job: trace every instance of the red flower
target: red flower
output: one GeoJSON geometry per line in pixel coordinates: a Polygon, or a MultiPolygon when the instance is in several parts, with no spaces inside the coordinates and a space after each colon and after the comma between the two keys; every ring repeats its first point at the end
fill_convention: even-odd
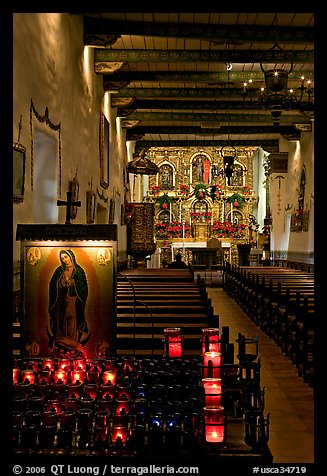
{"type": "Polygon", "coordinates": [[[236,201],[232,204],[236,207],[240,206],[238,205],[240,204],[236,201]]]}

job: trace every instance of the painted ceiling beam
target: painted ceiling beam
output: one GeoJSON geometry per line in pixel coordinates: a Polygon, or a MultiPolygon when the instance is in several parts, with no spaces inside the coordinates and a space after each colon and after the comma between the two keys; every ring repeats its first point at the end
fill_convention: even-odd
{"type": "MultiPolygon", "coordinates": [[[[162,112],[134,112],[128,115],[127,119],[131,121],[180,121],[187,122],[185,121],[202,122],[215,122],[220,123],[229,121],[229,123],[236,122],[247,123],[268,123],[272,124],[272,117],[269,111],[265,114],[235,114],[197,113],[162,112]]],[[[303,115],[291,115],[286,113],[282,113],[280,121],[281,124],[288,124],[306,122],[303,115]]]]}
{"type": "Polygon", "coordinates": [[[292,125],[280,126],[276,128],[275,126],[232,126],[228,127],[224,125],[221,125],[217,127],[212,127],[204,128],[200,126],[144,126],[136,126],[132,128],[127,128],[126,134],[127,140],[133,140],[132,138],[145,136],[145,134],[178,135],[185,134],[200,135],[198,136],[211,135],[236,134],[238,135],[243,134],[273,134],[280,133],[281,135],[298,133],[298,130],[292,125]]]}
{"type": "MultiPolygon", "coordinates": [[[[178,111],[189,110],[214,111],[220,110],[227,111],[231,110],[235,111],[238,110],[244,112],[250,109],[259,111],[264,108],[255,100],[252,102],[248,101],[244,102],[239,93],[240,99],[239,101],[235,100],[229,101],[224,100],[220,101],[215,100],[207,101],[200,100],[196,101],[176,100],[136,100],[127,105],[115,105],[115,100],[113,97],[112,106],[114,107],[118,107],[118,115],[123,116],[138,110],[138,111],[150,109],[153,110],[174,110],[178,111]]],[[[295,103],[291,110],[298,110],[295,103]]]]}
{"type": "Polygon", "coordinates": [[[197,140],[143,140],[137,141],[136,145],[135,150],[138,151],[142,149],[148,149],[152,147],[204,147],[208,146],[213,147],[222,147],[226,146],[231,145],[235,147],[239,146],[248,147],[260,147],[270,152],[279,152],[279,142],[278,138],[273,140],[232,140],[228,141],[224,140],[205,140],[201,141],[197,140]]]}
{"type": "MultiPolygon", "coordinates": [[[[103,18],[97,18],[84,15],[84,41],[85,45],[99,45],[106,46],[110,37],[118,38],[122,35],[130,35],[193,39],[215,41],[221,43],[240,43],[257,41],[275,43],[276,39],[276,28],[272,28],[271,25],[264,26],[244,25],[228,25],[193,23],[144,22],[140,21],[135,21],[115,20],[103,18]]],[[[278,41],[284,43],[288,42],[293,43],[304,44],[314,42],[314,29],[311,27],[297,27],[279,26],[277,30],[278,36],[278,41]]]]}
{"type": "Polygon", "coordinates": [[[233,63],[258,63],[262,62],[267,63],[305,63],[314,64],[314,50],[273,50],[269,51],[261,50],[166,50],[122,49],[124,50],[113,49],[95,49],[94,56],[95,68],[97,72],[97,64],[102,64],[108,62],[125,62],[152,63],[203,63],[224,63],[228,62],[233,63]]]}
{"type": "MultiPolygon", "coordinates": [[[[129,89],[125,87],[132,82],[175,82],[194,83],[199,82],[208,83],[211,85],[227,87],[226,86],[228,79],[227,72],[193,72],[189,71],[185,72],[143,72],[139,71],[127,72],[118,71],[110,74],[103,73],[103,82],[105,90],[122,89],[120,88],[129,89]]],[[[250,79],[264,81],[264,77],[262,72],[252,72],[248,72],[230,73],[229,78],[229,84],[236,81],[244,82],[250,79]]],[[[313,72],[305,71],[293,71],[289,76],[289,80],[296,80],[300,81],[300,77],[302,74],[308,79],[313,79],[313,72]]]]}

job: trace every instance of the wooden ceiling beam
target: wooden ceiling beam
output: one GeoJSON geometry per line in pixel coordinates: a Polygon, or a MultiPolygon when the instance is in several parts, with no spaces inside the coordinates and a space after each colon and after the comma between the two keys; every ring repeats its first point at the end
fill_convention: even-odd
{"type": "Polygon", "coordinates": [[[271,25],[262,26],[250,25],[233,25],[190,23],[183,23],[149,22],[135,21],[115,20],[84,15],[84,41],[85,45],[96,45],[107,46],[108,36],[114,36],[118,38],[122,35],[132,35],[156,37],[177,38],[193,39],[211,41],[225,44],[229,43],[260,42],[266,43],[269,42],[275,43],[277,33],[279,42],[286,43],[290,43],[305,44],[314,42],[314,29],[310,27],[298,27],[280,26],[272,28],[271,25]]]}
{"type": "Polygon", "coordinates": [[[121,50],[117,49],[95,49],[94,56],[95,69],[104,63],[118,62],[131,63],[135,62],[142,63],[190,63],[224,63],[228,62],[237,64],[252,63],[289,63],[314,64],[314,50],[281,50],[277,49],[268,51],[262,50],[184,50],[163,50],[125,49],[121,50]]]}
{"type": "Polygon", "coordinates": [[[260,147],[270,152],[279,152],[279,139],[273,139],[271,140],[232,140],[228,141],[224,140],[141,140],[137,141],[136,146],[136,152],[137,152],[143,149],[148,149],[152,147],[222,147],[226,146],[231,145],[235,147],[239,146],[248,147],[260,147]]]}

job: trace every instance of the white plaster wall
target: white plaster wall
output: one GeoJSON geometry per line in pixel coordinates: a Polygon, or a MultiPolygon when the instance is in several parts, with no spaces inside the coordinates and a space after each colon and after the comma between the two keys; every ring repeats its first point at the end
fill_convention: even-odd
{"type": "Polygon", "coordinates": [[[287,208],[291,207],[292,211],[297,208],[298,202],[298,197],[300,181],[300,177],[303,165],[305,165],[306,171],[306,181],[304,203],[304,207],[310,210],[308,232],[290,232],[289,245],[288,251],[294,253],[314,253],[314,146],[313,133],[302,133],[301,141],[295,143],[291,143],[289,155],[287,180],[286,199],[286,204],[287,208]]]}
{"type": "MultiPolygon", "coordinates": [[[[82,205],[73,223],[86,223],[86,192],[92,177],[93,189],[103,191],[100,186],[99,135],[100,110],[104,112],[110,123],[110,164],[109,168],[110,186],[106,191],[101,204],[107,209],[111,197],[117,195],[123,202],[124,196],[123,174],[122,167],[126,158],[125,138],[123,132],[118,138],[116,124],[116,109],[111,108],[109,94],[104,94],[102,76],[94,73],[93,48],[84,47],[82,15],[71,15],[67,13],[13,13],[13,139],[17,139],[19,119],[22,114],[22,128],[20,142],[27,148],[24,202],[14,204],[13,216],[14,262],[19,257],[19,243],[15,242],[16,223],[33,223],[33,192],[31,188],[31,155],[30,110],[31,98],[38,113],[43,116],[47,107],[52,124],[61,124],[62,183],[61,198],[65,198],[69,182],[77,172],[80,188],[80,198],[82,205]]],[[[34,117],[33,124],[46,134],[55,139],[58,145],[58,133],[52,130],[34,117]]],[[[65,208],[60,206],[58,222],[65,223],[65,208]]],[[[118,244],[118,249],[126,245],[121,240],[118,244]]]]}

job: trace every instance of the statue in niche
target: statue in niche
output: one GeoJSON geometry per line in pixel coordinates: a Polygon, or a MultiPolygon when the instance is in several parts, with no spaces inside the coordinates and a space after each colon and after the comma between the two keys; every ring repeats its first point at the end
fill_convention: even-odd
{"type": "Polygon", "coordinates": [[[161,185],[160,183],[161,188],[165,190],[170,189],[172,188],[173,182],[173,174],[172,169],[171,167],[167,165],[162,165],[164,166],[160,167],[160,179],[161,185]]]}
{"type": "Polygon", "coordinates": [[[209,184],[210,183],[210,179],[211,165],[210,160],[206,158],[204,158],[203,162],[202,160],[203,172],[203,180],[205,184],[209,184]]]}
{"type": "Polygon", "coordinates": [[[198,220],[199,223],[204,223],[206,220],[204,213],[207,212],[208,208],[207,203],[203,201],[196,201],[194,205],[194,211],[197,213],[199,213],[198,220]]]}
{"type": "Polygon", "coordinates": [[[198,157],[198,158],[195,164],[196,174],[196,181],[198,182],[202,182],[203,180],[203,166],[201,157],[198,157]]]}

